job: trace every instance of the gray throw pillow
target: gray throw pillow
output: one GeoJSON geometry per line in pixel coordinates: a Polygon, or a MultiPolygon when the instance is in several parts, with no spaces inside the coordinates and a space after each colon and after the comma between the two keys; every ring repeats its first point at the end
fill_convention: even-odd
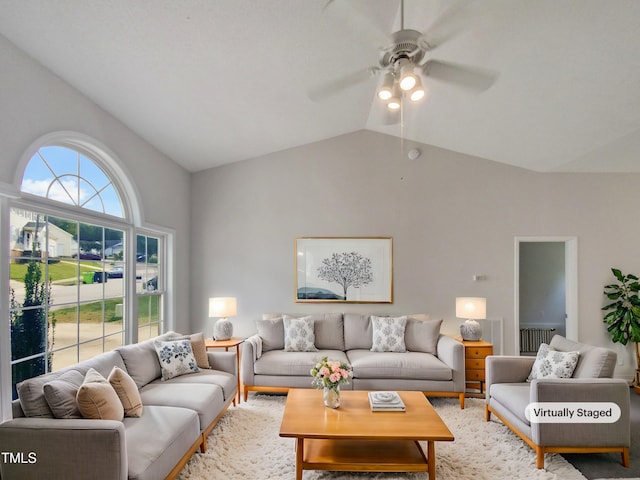
{"type": "Polygon", "coordinates": [[[85,375],[75,370],[71,370],[64,373],[59,377],[43,385],[43,393],[48,405],[51,409],[55,418],[62,419],[73,419],[82,418],[76,398],[78,390],[84,381],[85,375]]]}
{"type": "Polygon", "coordinates": [[[283,317],[284,331],[284,339],[285,341],[284,350],[291,352],[303,352],[318,351],[315,346],[314,319],[310,316],[297,318],[286,315],[283,317]]]}
{"type": "Polygon", "coordinates": [[[278,318],[256,320],[257,334],[262,338],[262,351],[265,352],[272,350],[284,350],[284,332],[283,317],[276,317],[278,318]]]}
{"type": "Polygon", "coordinates": [[[405,330],[405,344],[408,351],[412,351],[428,353],[435,355],[437,354],[437,343],[439,338],[441,325],[444,320],[423,320],[412,316],[408,316],[405,330]]]}
{"type": "Polygon", "coordinates": [[[407,316],[395,317],[383,317],[371,316],[373,328],[373,343],[371,351],[380,352],[397,352],[399,353],[406,352],[405,339],[405,329],[407,320],[407,316]]]}

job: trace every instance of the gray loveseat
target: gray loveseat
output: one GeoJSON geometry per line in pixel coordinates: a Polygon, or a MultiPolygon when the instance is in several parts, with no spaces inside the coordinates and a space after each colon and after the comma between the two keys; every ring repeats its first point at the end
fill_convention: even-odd
{"type": "Polygon", "coordinates": [[[371,351],[374,344],[374,328],[372,316],[352,313],[331,313],[310,315],[313,325],[313,348],[306,351],[285,351],[285,314],[268,314],[256,322],[258,333],[248,338],[242,345],[241,374],[246,402],[249,391],[286,391],[290,388],[311,388],[310,371],[320,357],[327,356],[331,360],[344,361],[353,367],[353,380],[342,388],[365,390],[404,390],[421,391],[430,396],[450,396],[459,398],[460,407],[464,409],[465,371],[464,347],[461,343],[450,337],[440,334],[441,320],[430,320],[424,315],[407,315],[404,331],[404,341],[405,351],[371,351]]]}
{"type": "Polygon", "coordinates": [[[630,428],[629,423],[629,385],[625,380],[612,378],[616,362],[616,353],[609,349],[577,343],[556,334],[548,345],[554,350],[560,352],[579,352],[578,361],[570,378],[535,378],[527,381],[537,357],[517,356],[490,356],[486,358],[486,420],[490,421],[492,413],[536,451],[537,468],[544,468],[544,453],[566,453],[621,452],[623,466],[629,467],[630,428]],[[570,402],[572,411],[577,414],[577,404],[587,406],[592,402],[610,402],[619,405],[621,416],[615,423],[565,423],[569,415],[564,414],[564,408],[554,410],[563,414],[564,422],[545,423],[529,420],[525,414],[526,405],[540,402],[570,402]]]}
{"type": "MultiPolygon", "coordinates": [[[[8,480],[43,478],[54,480],[123,480],[127,479],[154,480],[175,477],[197,449],[206,450],[206,438],[237,394],[237,364],[235,352],[206,352],[202,343],[201,362],[209,361],[210,369],[200,368],[198,372],[186,374],[163,380],[161,366],[152,339],[136,344],[125,346],[64,369],[27,380],[18,386],[20,399],[13,402],[13,419],[0,424],[0,452],[22,453],[25,462],[0,460],[0,478],[8,480]],[[107,378],[115,367],[124,370],[130,377],[128,387],[137,388],[142,402],[142,413],[138,418],[125,417],[121,420],[76,418],[55,418],[43,390],[45,384],[79,374],[83,378],[91,368],[107,378]]],[[[177,334],[171,332],[156,338],[160,340],[175,339],[177,334]]]]}

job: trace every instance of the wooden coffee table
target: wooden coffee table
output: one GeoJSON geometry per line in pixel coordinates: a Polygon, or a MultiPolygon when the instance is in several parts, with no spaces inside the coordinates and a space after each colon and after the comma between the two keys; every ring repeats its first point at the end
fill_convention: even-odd
{"type": "Polygon", "coordinates": [[[323,405],[322,390],[304,389],[289,389],[279,436],[296,438],[296,480],[302,480],[302,470],[311,470],[394,472],[407,472],[428,471],[429,480],[435,480],[435,441],[453,441],[454,437],[422,392],[398,391],[406,406],[406,412],[371,412],[366,391],[341,391],[340,408],[331,410],[323,405]],[[423,450],[418,441],[427,441],[427,455],[423,450]]]}

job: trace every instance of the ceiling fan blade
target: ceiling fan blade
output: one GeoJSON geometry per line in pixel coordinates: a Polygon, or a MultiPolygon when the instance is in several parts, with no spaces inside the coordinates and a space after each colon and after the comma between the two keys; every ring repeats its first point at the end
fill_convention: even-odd
{"type": "Polygon", "coordinates": [[[422,69],[426,76],[449,83],[468,90],[480,93],[491,87],[498,78],[497,72],[488,69],[460,64],[452,62],[447,62],[439,60],[429,60],[422,65],[422,69]]]}
{"type": "Polygon", "coordinates": [[[309,98],[314,101],[321,101],[339,93],[344,90],[363,82],[375,76],[378,67],[368,67],[368,68],[355,71],[347,75],[335,79],[315,88],[311,89],[308,93],[309,98]]]}
{"type": "Polygon", "coordinates": [[[351,0],[327,0],[321,12],[330,20],[337,22],[351,31],[356,33],[357,39],[363,45],[375,48],[382,48],[388,44],[389,40],[387,24],[388,23],[389,13],[393,7],[393,4],[386,5],[383,9],[372,9],[370,5],[365,1],[359,2],[354,2],[351,0]]]}
{"type": "Polygon", "coordinates": [[[455,3],[434,21],[422,35],[421,40],[425,49],[432,50],[454,37],[466,28],[467,29],[472,22],[474,17],[480,13],[474,11],[474,2],[469,0],[455,3]]]}

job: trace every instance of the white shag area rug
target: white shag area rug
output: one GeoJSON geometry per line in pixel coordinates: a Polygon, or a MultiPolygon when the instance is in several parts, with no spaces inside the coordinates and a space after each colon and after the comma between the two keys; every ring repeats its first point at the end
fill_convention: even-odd
{"type": "MultiPolygon", "coordinates": [[[[536,469],[534,451],[507,428],[497,420],[485,422],[484,399],[466,399],[465,409],[461,410],[457,399],[433,398],[429,399],[456,438],[454,442],[435,442],[437,480],[585,480],[584,476],[562,457],[556,454],[547,454],[545,460],[545,469],[536,469]]],[[[214,429],[208,439],[208,448],[206,454],[196,453],[180,473],[178,480],[268,480],[295,479],[295,439],[278,437],[286,396],[251,395],[248,402],[230,408],[214,429]]],[[[427,473],[364,473],[313,471],[304,470],[302,480],[354,480],[365,479],[388,480],[410,480],[427,479],[427,473]]]]}

